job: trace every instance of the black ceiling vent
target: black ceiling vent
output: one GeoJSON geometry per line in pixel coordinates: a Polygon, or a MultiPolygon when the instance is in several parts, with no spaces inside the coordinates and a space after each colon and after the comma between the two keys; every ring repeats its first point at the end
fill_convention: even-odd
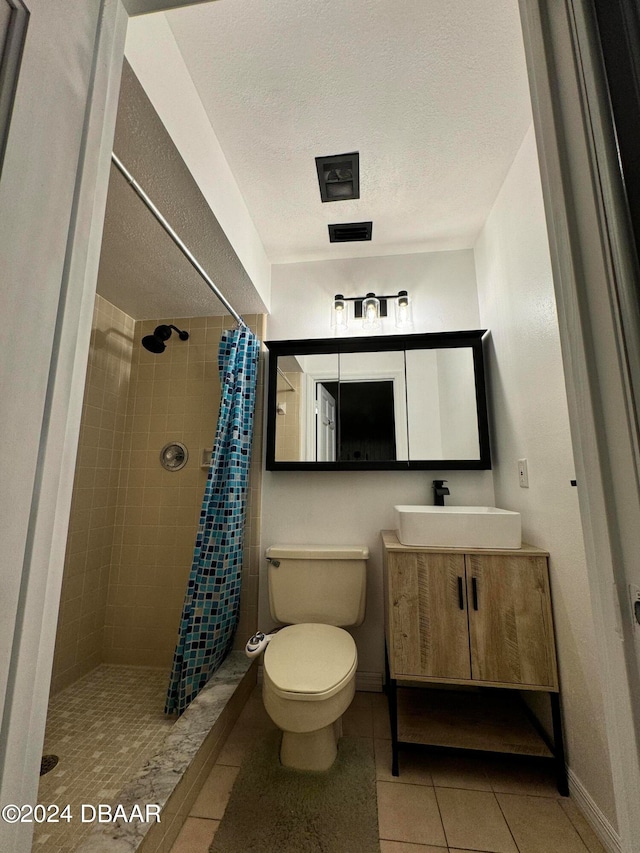
{"type": "Polygon", "coordinates": [[[369,241],[372,237],[372,221],[367,222],[328,224],[330,242],[337,243],[356,241],[369,241]]]}
{"type": "Polygon", "coordinates": [[[315,158],[321,197],[323,202],[353,199],[359,198],[359,152],[354,152],[346,154],[320,157],[315,158]]]}

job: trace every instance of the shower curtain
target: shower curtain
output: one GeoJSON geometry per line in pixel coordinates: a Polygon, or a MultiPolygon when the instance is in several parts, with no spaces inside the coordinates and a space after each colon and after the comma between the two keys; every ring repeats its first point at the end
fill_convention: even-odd
{"type": "Polygon", "coordinates": [[[214,446],[201,510],[192,566],[187,588],[165,709],[166,713],[183,712],[223,661],[231,645],[238,621],[247,487],[251,449],[260,343],[247,327],[222,333],[218,358],[221,383],[221,402],[214,446]]]}

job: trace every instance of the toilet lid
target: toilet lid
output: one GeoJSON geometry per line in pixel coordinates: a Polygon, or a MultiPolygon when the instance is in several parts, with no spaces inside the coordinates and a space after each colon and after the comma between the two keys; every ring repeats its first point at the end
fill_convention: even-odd
{"type": "Polygon", "coordinates": [[[304,623],[285,627],[276,634],[266,648],[264,658],[264,669],[273,688],[281,695],[296,698],[295,694],[304,694],[308,698],[328,698],[339,690],[355,671],[357,664],[357,649],[352,636],[345,630],[334,626],[314,623],[304,623]]]}

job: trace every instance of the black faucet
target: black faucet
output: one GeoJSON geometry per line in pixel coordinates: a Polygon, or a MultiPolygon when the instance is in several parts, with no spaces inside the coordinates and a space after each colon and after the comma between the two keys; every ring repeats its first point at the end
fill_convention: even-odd
{"type": "Polygon", "coordinates": [[[450,494],[449,490],[444,484],[449,481],[445,480],[433,480],[434,500],[434,506],[444,506],[444,496],[450,494]]]}

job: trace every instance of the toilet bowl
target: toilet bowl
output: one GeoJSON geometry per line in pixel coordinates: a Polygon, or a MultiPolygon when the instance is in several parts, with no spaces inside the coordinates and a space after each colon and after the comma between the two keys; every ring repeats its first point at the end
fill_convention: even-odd
{"type": "Polygon", "coordinates": [[[368,549],[364,546],[273,546],[267,550],[270,611],[274,619],[287,625],[270,637],[264,652],[263,671],[263,701],[268,714],[283,733],[280,757],[282,764],[293,769],[322,771],[330,768],[336,757],[338,740],[341,735],[341,718],[354,697],[357,662],[357,651],[354,639],[344,628],[361,624],[365,615],[366,564],[368,549]]]}
{"type": "Polygon", "coordinates": [[[348,632],[335,626],[315,623],[291,625],[278,632],[265,649],[263,680],[263,699],[265,707],[271,718],[282,731],[281,760],[284,765],[298,770],[327,770],[334,762],[337,752],[337,742],[341,734],[341,718],[355,695],[355,676],[357,665],[357,651],[354,640],[348,632]]]}

